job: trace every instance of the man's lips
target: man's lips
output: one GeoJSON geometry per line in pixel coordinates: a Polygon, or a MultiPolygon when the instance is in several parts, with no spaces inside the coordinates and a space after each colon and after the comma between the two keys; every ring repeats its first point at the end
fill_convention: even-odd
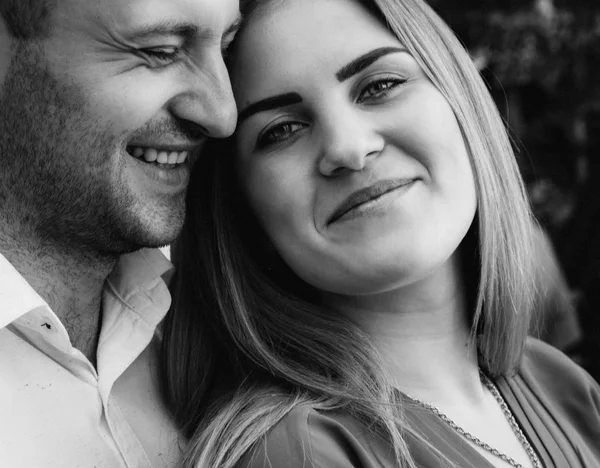
{"type": "Polygon", "coordinates": [[[203,141],[193,142],[170,142],[170,143],[154,141],[131,141],[126,145],[129,147],[153,148],[159,151],[176,152],[193,151],[197,149],[202,145],[203,141]]]}
{"type": "Polygon", "coordinates": [[[364,204],[374,200],[388,193],[413,183],[416,179],[414,178],[403,178],[401,179],[390,179],[380,181],[368,187],[355,191],[350,195],[340,204],[327,221],[327,225],[334,223],[349,212],[364,204]]]}

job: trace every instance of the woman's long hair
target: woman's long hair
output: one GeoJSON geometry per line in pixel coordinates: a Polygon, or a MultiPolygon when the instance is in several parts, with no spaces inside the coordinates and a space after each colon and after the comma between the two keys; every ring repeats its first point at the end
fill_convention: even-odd
{"type": "MultiPolygon", "coordinates": [[[[321,410],[342,409],[364,423],[392,445],[399,467],[414,467],[404,435],[417,436],[403,420],[398,397],[386,375],[379,356],[368,337],[350,321],[319,306],[316,292],[296,277],[273,250],[242,196],[235,174],[233,142],[210,142],[193,172],[187,201],[188,217],[172,255],[177,271],[173,286],[174,302],[164,327],[162,365],[165,397],[190,444],[183,467],[234,467],[291,410],[305,403],[321,410]]],[[[506,133],[496,108],[472,62],[452,32],[422,0],[375,0],[363,3],[387,25],[416,60],[453,108],[468,148],[478,193],[478,213],[463,248],[472,304],[472,342],[478,349],[480,364],[490,375],[505,375],[515,371],[519,363],[528,326],[534,287],[531,260],[531,218],[524,189],[506,133]]],[[[246,22],[276,0],[242,2],[246,22]]]]}

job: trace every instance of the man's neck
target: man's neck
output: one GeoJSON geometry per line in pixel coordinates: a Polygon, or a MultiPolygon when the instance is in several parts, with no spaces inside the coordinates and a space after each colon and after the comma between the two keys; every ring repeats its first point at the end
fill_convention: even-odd
{"type": "Polygon", "coordinates": [[[43,245],[35,240],[23,237],[9,236],[0,232],[0,251],[13,266],[31,286],[48,304],[64,325],[69,335],[72,345],[78,349],[95,365],[97,346],[101,322],[102,289],[105,280],[119,257],[109,257],[71,247],[48,244],[43,245]]]}

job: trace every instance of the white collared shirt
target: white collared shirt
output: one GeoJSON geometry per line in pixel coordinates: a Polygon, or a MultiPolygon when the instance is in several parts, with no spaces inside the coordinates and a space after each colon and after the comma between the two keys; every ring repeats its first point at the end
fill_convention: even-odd
{"type": "Polygon", "coordinates": [[[143,250],[123,257],[106,282],[103,294],[102,326],[97,353],[97,371],[82,353],[71,345],[66,329],[46,303],[18,273],[4,257],[0,255],[0,467],[21,468],[153,468],[173,467],[180,456],[180,439],[174,424],[161,401],[157,381],[156,328],[167,312],[172,298],[162,277],[173,267],[158,250],[143,250]]]}

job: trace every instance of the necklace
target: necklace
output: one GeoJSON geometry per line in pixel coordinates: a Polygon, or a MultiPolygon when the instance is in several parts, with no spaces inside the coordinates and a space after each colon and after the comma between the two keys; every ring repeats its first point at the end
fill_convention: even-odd
{"type": "MultiPolygon", "coordinates": [[[[541,461],[521,429],[505,401],[492,381],[480,370],[480,377],[482,382],[494,397],[501,409],[511,428],[526,452],[534,468],[543,468],[541,461]]],[[[511,457],[499,451],[463,429],[436,407],[411,396],[404,394],[411,400],[432,412],[447,424],[460,435],[471,442],[504,461],[514,468],[525,468],[520,464],[511,457]]]]}

